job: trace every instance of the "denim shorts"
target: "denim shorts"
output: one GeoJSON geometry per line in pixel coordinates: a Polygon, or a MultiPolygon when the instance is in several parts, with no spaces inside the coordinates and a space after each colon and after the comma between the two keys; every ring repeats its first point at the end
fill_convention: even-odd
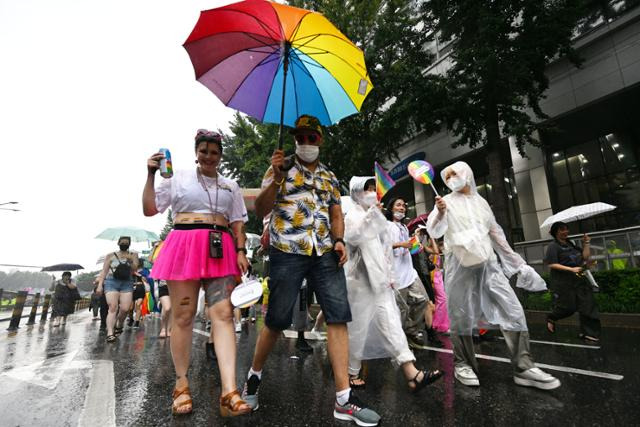
{"type": "Polygon", "coordinates": [[[303,279],[307,278],[307,284],[315,294],[325,317],[327,324],[337,324],[350,322],[352,318],[347,295],[346,280],[343,268],[338,265],[337,257],[332,251],[320,256],[314,255],[310,256],[285,253],[271,246],[269,254],[270,265],[268,309],[265,322],[268,327],[275,330],[285,330],[291,325],[294,308],[302,283],[303,279]]]}
{"type": "Polygon", "coordinates": [[[104,282],[104,293],[113,292],[121,292],[119,293],[133,292],[133,280],[122,280],[116,279],[112,277],[107,277],[104,282]]]}

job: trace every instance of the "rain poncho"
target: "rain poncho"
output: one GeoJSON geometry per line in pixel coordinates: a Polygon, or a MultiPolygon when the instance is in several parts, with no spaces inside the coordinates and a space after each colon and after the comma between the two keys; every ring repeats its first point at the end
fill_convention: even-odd
{"type": "Polygon", "coordinates": [[[507,331],[528,331],[523,310],[507,278],[518,273],[518,286],[530,290],[544,290],[546,286],[538,274],[516,253],[510,247],[487,202],[477,192],[473,172],[465,162],[457,162],[442,171],[441,176],[444,182],[447,170],[452,169],[470,188],[470,194],[455,191],[443,197],[447,207],[446,211],[442,216],[436,208],[428,216],[427,227],[428,233],[435,238],[444,236],[445,272],[445,290],[447,294],[449,315],[452,331],[461,335],[471,335],[473,328],[499,327],[507,331]]]}
{"type": "Polygon", "coordinates": [[[348,324],[350,360],[362,360],[391,357],[397,365],[415,360],[402,329],[400,312],[395,301],[395,296],[391,285],[393,280],[392,261],[392,249],[388,234],[387,220],[377,206],[365,206],[363,199],[365,183],[374,177],[352,177],[350,184],[350,190],[353,204],[345,218],[345,238],[348,255],[348,260],[345,266],[348,294],[353,320],[348,324]]]}

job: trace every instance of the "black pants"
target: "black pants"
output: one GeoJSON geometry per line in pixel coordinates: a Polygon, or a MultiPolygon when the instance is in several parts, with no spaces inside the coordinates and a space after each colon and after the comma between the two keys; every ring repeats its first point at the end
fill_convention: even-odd
{"type": "Polygon", "coordinates": [[[577,312],[579,313],[580,327],[581,333],[596,338],[600,336],[601,328],[601,324],[599,318],[599,314],[591,286],[586,279],[577,277],[573,274],[568,274],[560,280],[554,280],[552,286],[552,311],[548,316],[549,320],[556,321],[570,316],[577,312]]]}
{"type": "Polygon", "coordinates": [[[108,313],[108,306],[107,302],[106,297],[103,292],[100,298],[99,302],[100,306],[100,317],[101,325],[107,326],[106,325],[106,321],[108,313]]]}

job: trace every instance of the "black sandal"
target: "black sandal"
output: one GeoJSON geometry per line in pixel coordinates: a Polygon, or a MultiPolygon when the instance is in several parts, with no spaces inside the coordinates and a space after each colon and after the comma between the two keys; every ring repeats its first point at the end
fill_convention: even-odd
{"type": "Polygon", "coordinates": [[[360,388],[364,388],[366,384],[365,380],[361,377],[360,373],[356,375],[349,375],[349,384],[351,388],[355,389],[360,388]],[[356,381],[361,381],[361,383],[356,383],[356,381]]]}
{"type": "Polygon", "coordinates": [[[114,335],[117,336],[123,333],[123,329],[125,329],[122,327],[114,327],[114,335]]]}
{"type": "Polygon", "coordinates": [[[106,342],[111,343],[111,342],[115,342],[117,338],[115,335],[108,335],[106,338],[106,342]]]}
{"type": "Polygon", "coordinates": [[[443,372],[439,370],[430,371],[428,370],[420,370],[413,379],[408,381],[409,384],[414,383],[416,387],[410,389],[413,393],[417,392],[428,385],[434,382],[443,376],[443,372]],[[421,373],[424,375],[421,381],[418,381],[418,378],[421,373]]]}
{"type": "Polygon", "coordinates": [[[546,327],[548,332],[552,334],[554,334],[556,331],[556,326],[554,321],[550,319],[547,319],[547,323],[546,327]]]}

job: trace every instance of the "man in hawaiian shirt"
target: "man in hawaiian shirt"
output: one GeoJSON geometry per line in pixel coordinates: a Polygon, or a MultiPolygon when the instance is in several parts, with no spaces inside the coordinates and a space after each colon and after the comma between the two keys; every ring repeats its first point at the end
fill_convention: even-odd
{"type": "Polygon", "coordinates": [[[328,349],[336,385],[336,397],[334,416],[339,419],[359,421],[365,425],[376,425],[380,417],[359,400],[350,390],[348,375],[348,336],[346,323],[351,321],[351,314],[348,302],[345,276],[342,267],[347,259],[343,237],[344,225],[340,199],[339,184],[334,174],[318,161],[318,154],[323,142],[323,131],[317,118],[304,115],[298,118],[291,132],[296,140],[296,152],[291,170],[283,171],[285,160],[283,150],[275,150],[262,183],[262,190],[255,202],[256,212],[261,217],[270,214],[270,259],[269,304],[264,326],[257,340],[253,361],[243,393],[243,398],[255,411],[258,407],[258,389],[262,375],[262,369],[281,332],[291,324],[294,307],[304,277],[317,297],[324,314],[327,325],[328,349]]]}

